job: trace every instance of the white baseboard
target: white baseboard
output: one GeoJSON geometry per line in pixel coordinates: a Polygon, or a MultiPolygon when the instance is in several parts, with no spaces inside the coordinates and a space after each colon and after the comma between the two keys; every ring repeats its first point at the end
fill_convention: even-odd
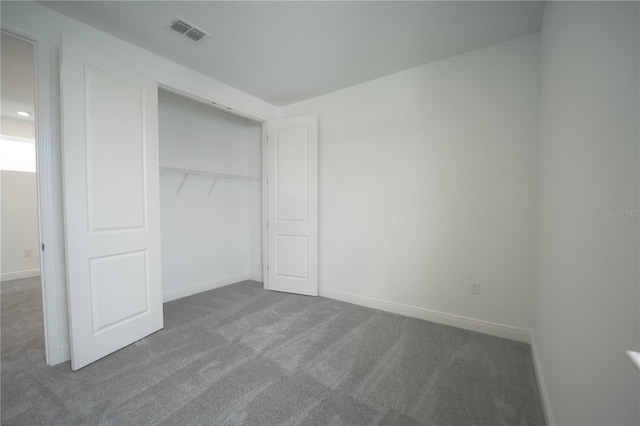
{"type": "Polygon", "coordinates": [[[163,302],[167,302],[189,296],[205,291],[206,291],[221,287],[250,279],[252,274],[244,273],[228,277],[194,285],[180,289],[169,291],[163,293],[163,302]]]}
{"type": "Polygon", "coordinates": [[[320,288],[319,291],[320,296],[394,313],[469,330],[522,342],[529,343],[531,334],[530,330],[475,319],[402,304],[325,288],[320,288]]]}
{"type": "Polygon", "coordinates": [[[12,272],[8,272],[0,274],[0,282],[3,282],[18,279],[28,278],[40,276],[40,268],[36,269],[27,270],[12,272]]]}
{"type": "Polygon", "coordinates": [[[553,415],[550,400],[543,373],[542,367],[537,348],[534,334],[532,332],[531,337],[531,350],[533,359],[534,369],[542,402],[544,414],[547,426],[555,426],[556,424],[553,415]]]}

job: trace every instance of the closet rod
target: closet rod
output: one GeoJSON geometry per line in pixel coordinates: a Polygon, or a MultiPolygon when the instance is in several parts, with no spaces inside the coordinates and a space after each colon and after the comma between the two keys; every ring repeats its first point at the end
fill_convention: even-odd
{"type": "Polygon", "coordinates": [[[178,168],[165,166],[161,166],[159,171],[162,171],[174,173],[178,173],[186,175],[198,175],[205,176],[228,179],[244,180],[251,181],[261,181],[260,177],[249,176],[215,172],[211,171],[206,171],[191,169],[178,168]]]}

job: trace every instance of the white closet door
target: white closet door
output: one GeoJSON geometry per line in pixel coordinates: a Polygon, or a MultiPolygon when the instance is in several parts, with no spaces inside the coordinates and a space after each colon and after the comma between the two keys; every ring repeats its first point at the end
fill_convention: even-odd
{"type": "Polygon", "coordinates": [[[148,335],[163,327],[160,243],[157,108],[157,83],[147,75],[116,62],[67,37],[63,37],[61,78],[62,90],[65,224],[68,290],[72,369],[76,370],[148,335]]]}
{"type": "Polygon", "coordinates": [[[318,133],[316,116],[307,116],[268,122],[267,156],[268,182],[267,180],[268,204],[268,289],[272,290],[316,296],[318,292],[318,133]]]}

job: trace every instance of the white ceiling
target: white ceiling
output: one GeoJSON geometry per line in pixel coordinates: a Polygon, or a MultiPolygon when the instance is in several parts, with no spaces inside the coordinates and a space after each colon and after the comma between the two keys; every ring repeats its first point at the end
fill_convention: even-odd
{"type": "Polygon", "coordinates": [[[0,78],[1,115],[22,120],[34,121],[34,115],[27,118],[17,115],[17,111],[26,111],[34,114],[35,85],[34,78],[34,47],[30,42],[2,33],[0,45],[1,61],[0,78]]]}
{"type": "Polygon", "coordinates": [[[544,2],[506,1],[381,2],[375,1],[261,2],[151,1],[72,1],[60,2],[44,1],[45,6],[177,62],[277,106],[281,106],[327,93],[376,78],[539,31],[544,2]],[[176,15],[211,33],[212,37],[196,43],[167,28],[176,15]]]}

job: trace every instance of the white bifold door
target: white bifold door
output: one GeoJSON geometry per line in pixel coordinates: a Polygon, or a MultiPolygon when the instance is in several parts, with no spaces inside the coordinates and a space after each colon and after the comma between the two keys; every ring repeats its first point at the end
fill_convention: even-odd
{"type": "Polygon", "coordinates": [[[272,290],[309,295],[318,295],[318,128],[316,115],[272,121],[268,123],[267,152],[267,242],[267,289],[272,290]]]}
{"type": "Polygon", "coordinates": [[[157,103],[157,82],[147,75],[109,58],[67,37],[63,37],[61,63],[63,130],[63,161],[66,250],[72,369],[76,370],[148,335],[163,327],[160,241],[157,103]]]}

